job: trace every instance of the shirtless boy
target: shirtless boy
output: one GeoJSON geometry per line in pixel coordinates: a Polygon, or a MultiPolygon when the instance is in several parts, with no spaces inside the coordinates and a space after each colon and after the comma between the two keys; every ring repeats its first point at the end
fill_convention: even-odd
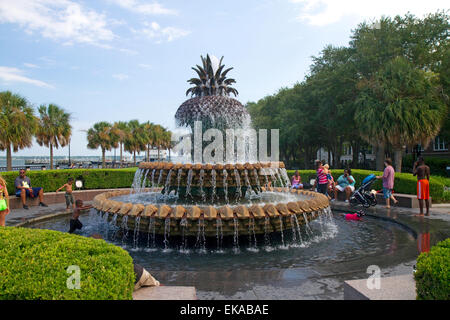
{"type": "Polygon", "coordinates": [[[92,205],[83,206],[83,201],[79,199],[75,201],[76,207],[74,208],[72,216],[70,220],[70,228],[69,233],[73,233],[76,229],[81,229],[83,226],[81,222],[79,221],[79,217],[81,213],[81,211],[92,208],[92,205]]]}
{"type": "Polygon", "coordinates": [[[74,198],[72,192],[73,194],[73,187],[72,189],[73,182],[73,178],[68,178],[68,179],[67,183],[63,185],[63,186],[56,190],[56,192],[58,192],[63,189],[65,188],[65,195],[66,205],[67,209],[69,209],[71,204],[74,209],[75,207],[74,198]]]}
{"type": "Polygon", "coordinates": [[[425,165],[423,157],[419,157],[419,159],[415,163],[413,169],[413,175],[416,176],[417,174],[417,195],[419,203],[420,211],[420,216],[423,216],[423,205],[424,199],[426,206],[426,216],[429,216],[429,205],[430,207],[429,198],[429,190],[430,168],[426,165],[425,165]]]}

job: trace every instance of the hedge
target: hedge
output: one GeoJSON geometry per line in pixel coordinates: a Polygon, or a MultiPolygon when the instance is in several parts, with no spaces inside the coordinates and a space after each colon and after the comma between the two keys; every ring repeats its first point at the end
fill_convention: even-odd
{"type": "MultiPolygon", "coordinates": [[[[97,189],[120,188],[129,188],[132,184],[136,170],[136,168],[128,168],[124,169],[76,169],[56,170],[34,171],[28,171],[26,175],[30,178],[32,187],[42,187],[45,192],[53,192],[66,183],[68,178],[71,177],[75,179],[81,178],[83,181],[83,189],[97,189]]],[[[14,180],[19,175],[18,172],[4,172],[0,174],[6,180],[9,194],[14,194],[15,192],[14,180]]]]}
{"type": "MultiPolygon", "coordinates": [[[[417,178],[409,173],[395,173],[394,186],[394,191],[397,193],[409,194],[413,195],[417,194],[417,178]]],[[[435,203],[443,201],[448,197],[447,192],[444,195],[444,189],[443,178],[431,176],[430,179],[430,195],[435,203]]],[[[359,187],[364,178],[373,173],[378,176],[382,175],[384,172],[356,169],[352,169],[352,175],[356,181],[355,186],[359,187]]],[[[309,178],[316,178],[316,170],[298,170],[303,182],[309,182],[309,178]]],[[[333,170],[331,170],[333,178],[337,181],[338,177],[343,174],[344,170],[342,169],[333,170]]],[[[372,184],[372,189],[378,190],[382,189],[382,179],[378,179],[372,184]]],[[[291,178],[295,171],[295,170],[288,170],[288,174],[291,178]]]]}
{"type": "Polygon", "coordinates": [[[84,237],[55,231],[12,227],[0,227],[0,300],[90,300],[131,299],[134,286],[134,272],[132,259],[126,251],[103,240],[84,237]],[[69,289],[66,284],[71,274],[67,272],[68,267],[73,265],[79,266],[81,278],[80,289],[69,289]]]}
{"type": "MultiPolygon", "coordinates": [[[[45,192],[54,192],[65,183],[70,176],[75,179],[81,177],[84,182],[83,189],[129,188],[132,184],[136,170],[136,168],[127,168],[125,169],[79,169],[57,170],[35,171],[28,171],[27,175],[31,180],[32,186],[36,186],[43,187],[45,192]]],[[[431,176],[430,185],[430,193],[435,203],[440,202],[450,201],[450,191],[444,192],[444,185],[450,187],[450,179],[437,176],[431,176]]],[[[416,194],[417,179],[409,173],[395,173],[394,191],[398,193],[412,194],[416,194]]],[[[383,172],[354,169],[352,174],[356,180],[356,186],[359,186],[363,179],[370,174],[382,175],[383,172]]],[[[15,194],[14,180],[18,176],[18,172],[4,172],[0,174],[7,182],[9,194],[15,194]]],[[[311,178],[316,176],[315,170],[298,170],[304,182],[311,178]]],[[[343,173],[342,169],[332,170],[332,174],[335,180],[343,173]]],[[[382,188],[382,180],[377,180],[372,187],[378,191],[382,188]]],[[[296,170],[288,170],[288,174],[292,176],[296,170]]]]}
{"type": "MultiPolygon", "coordinates": [[[[431,157],[424,156],[425,163],[430,167],[431,174],[445,177],[449,177],[448,176],[446,169],[447,166],[450,166],[450,159],[447,158],[431,157]]],[[[412,169],[414,164],[412,155],[406,155],[403,157],[402,166],[402,171],[412,172],[412,169]]]]}
{"type": "Polygon", "coordinates": [[[447,239],[439,243],[431,248],[430,252],[425,252],[420,254],[417,260],[417,269],[414,275],[416,283],[417,300],[450,300],[450,238],[447,239]]]}

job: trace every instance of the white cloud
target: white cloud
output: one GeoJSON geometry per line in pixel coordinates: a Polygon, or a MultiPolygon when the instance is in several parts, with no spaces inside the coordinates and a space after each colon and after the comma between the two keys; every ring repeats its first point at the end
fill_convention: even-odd
{"type": "Polygon", "coordinates": [[[144,69],[152,69],[152,66],[148,64],[139,64],[138,66],[144,69]]]}
{"type": "Polygon", "coordinates": [[[23,63],[24,66],[28,68],[34,68],[32,69],[40,68],[39,66],[34,64],[28,63],[23,63]]]}
{"type": "Polygon", "coordinates": [[[113,77],[114,78],[121,81],[125,80],[129,78],[129,76],[125,74],[114,74],[112,75],[113,77]]]}
{"type": "Polygon", "coordinates": [[[140,31],[132,30],[136,33],[138,33],[155,40],[159,43],[163,41],[170,42],[174,40],[188,35],[191,32],[189,31],[173,27],[161,27],[158,23],[154,22],[149,23],[145,21],[144,26],[140,31]]]}
{"type": "Polygon", "coordinates": [[[29,78],[23,75],[23,71],[19,69],[10,67],[0,66],[0,80],[1,80],[6,83],[26,83],[41,87],[48,88],[53,88],[53,86],[39,80],[29,78]]]}
{"type": "Polygon", "coordinates": [[[160,4],[156,2],[150,3],[142,3],[141,1],[133,0],[110,0],[121,7],[136,13],[147,15],[172,15],[178,13],[174,10],[165,8],[160,4]]]}
{"type": "Polygon", "coordinates": [[[436,12],[436,11],[448,8],[448,0],[428,0],[425,2],[421,0],[382,0],[374,1],[352,0],[289,0],[292,3],[299,4],[299,12],[298,19],[306,22],[311,25],[320,26],[328,25],[339,21],[346,17],[353,16],[364,19],[380,18],[383,15],[390,16],[394,16],[398,14],[403,15],[409,12],[418,16],[422,16],[423,14],[436,12]]]}
{"type": "Polygon", "coordinates": [[[81,4],[68,0],[0,0],[0,19],[1,23],[12,23],[20,25],[28,34],[40,33],[43,37],[58,41],[62,41],[66,44],[79,43],[85,43],[99,45],[103,42],[113,40],[115,37],[114,33],[107,27],[106,17],[90,9],[84,8],[81,4]]]}

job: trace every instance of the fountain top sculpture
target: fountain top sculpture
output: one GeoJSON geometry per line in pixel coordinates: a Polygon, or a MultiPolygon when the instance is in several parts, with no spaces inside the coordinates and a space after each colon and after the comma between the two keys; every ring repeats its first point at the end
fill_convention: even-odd
{"type": "Polygon", "coordinates": [[[182,104],[177,111],[175,117],[177,125],[181,126],[185,126],[193,128],[194,121],[202,121],[205,125],[204,129],[211,127],[223,129],[224,128],[233,128],[242,127],[250,117],[244,106],[237,100],[230,97],[232,94],[237,97],[238,91],[231,86],[236,82],[233,78],[227,78],[228,72],[232,70],[232,67],[224,70],[225,66],[222,63],[223,57],[219,60],[213,56],[212,59],[208,54],[205,58],[201,55],[202,66],[197,65],[192,68],[197,74],[199,78],[192,78],[187,81],[193,86],[186,91],[186,95],[191,95],[191,99],[189,99],[182,104]]]}

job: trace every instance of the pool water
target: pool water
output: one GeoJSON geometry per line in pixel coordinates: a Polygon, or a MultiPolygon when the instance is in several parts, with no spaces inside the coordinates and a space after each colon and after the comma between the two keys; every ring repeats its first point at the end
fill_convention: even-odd
{"type": "MultiPolygon", "coordinates": [[[[309,224],[310,230],[305,226],[301,226],[300,233],[289,229],[277,234],[254,236],[251,232],[239,235],[237,243],[233,237],[226,237],[218,245],[217,238],[206,238],[204,243],[201,235],[187,238],[164,236],[153,237],[147,234],[135,234],[133,230],[128,230],[128,236],[124,236],[125,232],[113,225],[92,209],[88,214],[83,215],[79,218],[85,227],[77,233],[84,236],[99,234],[106,240],[127,250],[136,262],[147,268],[158,280],[168,285],[188,285],[196,287],[198,297],[204,299],[228,298],[263,299],[337,299],[342,298],[342,282],[351,278],[364,276],[369,265],[377,265],[381,268],[388,268],[413,259],[417,256],[416,241],[413,235],[398,224],[366,216],[360,221],[347,221],[341,213],[323,215],[309,224]],[[307,283],[309,289],[302,288],[307,283]]],[[[69,217],[60,217],[34,224],[32,228],[41,228],[62,231],[69,230],[69,217]]]]}

